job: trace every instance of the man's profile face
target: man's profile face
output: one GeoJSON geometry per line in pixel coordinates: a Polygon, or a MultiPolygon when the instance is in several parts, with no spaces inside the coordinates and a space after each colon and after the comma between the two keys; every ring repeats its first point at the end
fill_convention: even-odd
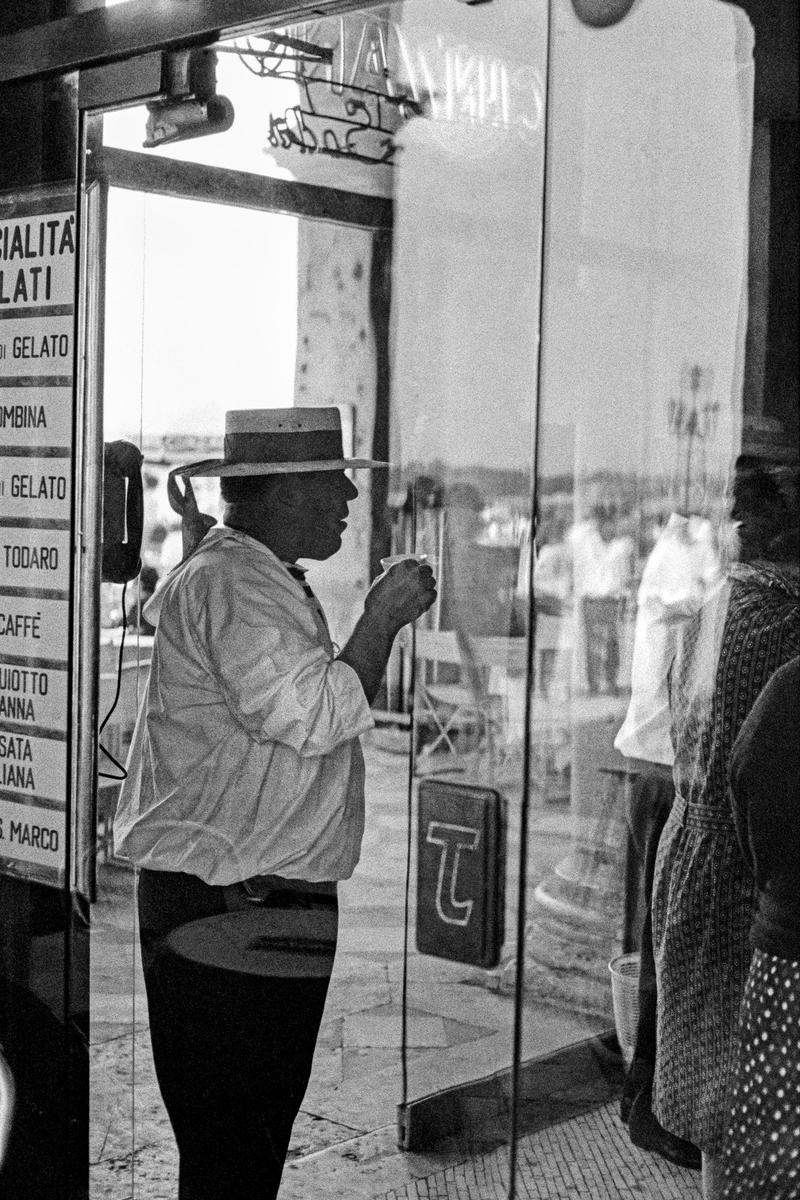
{"type": "Polygon", "coordinates": [[[358,490],[343,470],[310,472],[286,476],[287,517],[291,521],[296,538],[297,558],[328,559],[339,550],[348,515],[348,504],[358,496],[358,490]]]}

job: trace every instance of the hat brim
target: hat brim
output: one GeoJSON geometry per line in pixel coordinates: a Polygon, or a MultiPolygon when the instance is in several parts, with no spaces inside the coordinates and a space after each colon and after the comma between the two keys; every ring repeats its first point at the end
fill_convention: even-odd
{"type": "Polygon", "coordinates": [[[269,463],[258,462],[231,463],[221,459],[204,460],[181,467],[174,468],[171,474],[178,475],[184,478],[199,477],[247,477],[274,474],[284,474],[337,470],[387,468],[391,463],[376,460],[343,458],[334,460],[269,463]]]}

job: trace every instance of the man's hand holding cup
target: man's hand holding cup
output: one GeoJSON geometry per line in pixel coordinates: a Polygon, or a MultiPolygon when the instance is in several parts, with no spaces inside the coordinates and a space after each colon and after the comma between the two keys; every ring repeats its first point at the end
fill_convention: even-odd
{"type": "Polygon", "coordinates": [[[374,582],[365,599],[365,611],[371,616],[376,616],[395,631],[415,620],[430,608],[437,598],[436,580],[425,555],[392,555],[380,561],[384,571],[374,582]]]}

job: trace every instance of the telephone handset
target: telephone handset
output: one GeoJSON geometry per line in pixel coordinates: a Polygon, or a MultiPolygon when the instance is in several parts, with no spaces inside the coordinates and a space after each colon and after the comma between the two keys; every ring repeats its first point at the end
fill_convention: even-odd
{"type": "Polygon", "coordinates": [[[104,444],[102,578],[103,582],[124,583],[136,578],[141,566],[140,554],[143,528],[143,489],[141,469],[143,456],[139,449],[130,442],[120,440],[104,444]]]}

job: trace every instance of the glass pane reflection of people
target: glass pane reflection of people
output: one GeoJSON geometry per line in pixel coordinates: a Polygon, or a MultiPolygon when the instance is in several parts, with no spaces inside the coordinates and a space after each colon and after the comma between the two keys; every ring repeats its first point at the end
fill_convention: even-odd
{"type": "Polygon", "coordinates": [[[429,608],[437,596],[432,570],[415,562],[399,563],[375,581],[366,596],[362,615],[344,649],[336,653],[320,606],[297,560],[329,558],[339,550],[349,510],[358,493],[345,470],[386,464],[344,458],[338,408],[288,408],[227,413],[224,457],[179,469],[185,481],[185,557],[157,590],[145,614],[155,628],[151,671],[133,742],[115,824],[115,850],[140,868],[138,894],[141,942],[154,1063],[180,1154],[179,1200],[240,1200],[244,1196],[276,1197],[293,1123],[305,1092],[333,963],[337,932],[337,881],[350,877],[358,861],[364,824],[364,764],[358,737],[373,726],[371,708],[397,631],[429,608]],[[191,477],[219,477],[225,508],[222,527],[212,528],[193,500],[191,477]]]}
{"type": "MultiPolygon", "coordinates": [[[[739,1034],[739,1013],[751,959],[750,933],[759,895],[752,868],[737,839],[728,778],[734,741],[759,696],[777,670],[800,651],[800,615],[796,527],[776,475],[751,458],[737,459],[731,515],[739,551],[717,571],[698,546],[691,550],[691,531],[685,515],[671,520],[643,575],[634,657],[631,704],[616,747],[651,764],[638,791],[639,819],[644,844],[646,887],[652,878],[652,959],[646,928],[643,933],[640,1017],[636,1051],[622,1102],[634,1142],[690,1166],[694,1146],[700,1150],[704,1197],[715,1200],[723,1195],[723,1166],[739,1034]]],[[[778,1200],[799,1193],[776,1189],[724,1193],[778,1200]]]]}

